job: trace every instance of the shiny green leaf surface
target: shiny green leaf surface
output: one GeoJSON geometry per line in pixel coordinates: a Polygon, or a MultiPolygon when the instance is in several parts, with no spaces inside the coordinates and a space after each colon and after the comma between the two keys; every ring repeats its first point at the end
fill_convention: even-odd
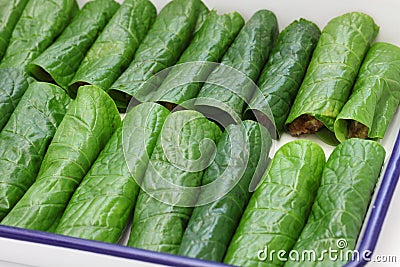
{"type": "Polygon", "coordinates": [[[379,29],[371,17],[365,14],[357,12],[351,12],[332,19],[324,28],[313,55],[308,69],[304,79],[286,122],[288,125],[301,115],[306,114],[313,116],[324,124],[329,130],[333,132],[334,122],[337,116],[350,95],[352,87],[362,62],[367,52],[375,38],[379,29]]]}
{"type": "MultiPolygon", "coordinates": [[[[311,250],[315,252],[318,259],[322,259],[321,254],[330,249],[345,253],[347,251],[354,249],[362,225],[385,157],[385,150],[380,144],[374,141],[352,138],[339,145],[332,153],[328,160],[323,172],[321,184],[309,219],[293,249],[297,251],[301,254],[303,250],[311,250]]],[[[295,261],[288,261],[284,266],[298,266],[312,267],[321,266],[340,267],[345,265],[346,261],[340,258],[336,261],[331,261],[326,253],[323,260],[299,262],[295,261]]]]}
{"type": "MultiPolygon", "coordinates": [[[[217,187],[213,189],[218,192],[227,192],[224,196],[208,204],[195,207],[180,245],[179,254],[184,256],[208,260],[221,262],[242,215],[251,196],[250,187],[251,182],[260,178],[265,170],[268,160],[268,154],[272,142],[268,130],[256,122],[252,121],[244,121],[242,125],[230,125],[224,133],[218,142],[217,151],[214,161],[210,167],[205,171],[203,179],[203,185],[212,183],[217,179],[222,179],[225,181],[217,187]],[[245,150],[248,153],[247,162],[244,155],[245,150]],[[240,131],[244,131],[244,139],[240,131]],[[231,163],[234,167],[228,168],[231,163]],[[238,151],[231,151],[235,149],[238,151]]],[[[208,198],[211,192],[205,190],[200,193],[199,199],[208,198]]]]}
{"type": "Polygon", "coordinates": [[[139,93],[136,97],[139,101],[156,101],[178,105],[196,97],[203,83],[195,81],[205,81],[212,70],[212,66],[208,66],[205,62],[219,62],[222,57],[244,24],[243,18],[236,12],[222,15],[218,15],[215,11],[211,11],[200,30],[196,34],[188,47],[181,56],[177,64],[184,64],[173,67],[169,72],[168,75],[157,90],[144,91],[139,93]],[[191,62],[202,62],[188,65],[182,63],[189,63],[191,62]]]}
{"type": "Polygon", "coordinates": [[[106,242],[116,243],[120,237],[130,218],[140,189],[137,183],[143,176],[165,119],[169,114],[168,110],[158,104],[144,103],[131,110],[124,119],[124,126],[117,129],[93,165],[91,169],[75,192],[69,203],[55,232],[59,234],[106,242]],[[126,159],[131,162],[128,167],[126,159]]]}
{"type": "Polygon", "coordinates": [[[215,124],[209,121],[199,113],[194,111],[177,111],[167,117],[150,160],[149,165],[144,176],[142,186],[136,204],[131,234],[129,238],[128,245],[133,247],[177,254],[187,224],[197,199],[197,188],[201,185],[203,172],[213,159],[215,141],[219,138],[221,131],[215,124]]]}
{"type": "Polygon", "coordinates": [[[368,128],[368,137],[374,139],[383,138],[390,121],[398,107],[400,99],[400,48],[394,45],[386,43],[378,42],[373,45],[369,51],[360,70],[359,74],[352,93],[348,101],[344,106],[338,116],[334,126],[336,136],[341,142],[348,138],[348,124],[350,120],[356,121],[362,124],[368,128]]]}
{"type": "Polygon", "coordinates": [[[18,104],[29,85],[28,79],[29,81],[28,75],[24,72],[17,69],[11,68],[0,68],[0,115],[1,113],[0,122],[0,132],[6,124],[10,117],[12,113],[18,104]]]}
{"type": "Polygon", "coordinates": [[[2,59],[8,46],[9,42],[12,32],[20,17],[28,1],[29,0],[1,0],[0,3],[0,60],[2,59]]]}
{"type": "Polygon", "coordinates": [[[146,0],[125,0],[88,52],[81,64],[69,86],[70,90],[75,93],[80,84],[90,84],[95,85],[107,91],[113,83],[129,65],[134,57],[136,51],[152,25],[156,16],[156,9],[150,1],[146,0]]]}
{"type": "Polygon", "coordinates": [[[228,108],[224,109],[222,104],[217,107],[227,113],[234,112],[236,116],[241,117],[244,107],[249,101],[255,89],[255,84],[275,42],[278,32],[278,24],[275,14],[267,10],[260,10],[255,13],[244,26],[221,60],[222,66],[215,69],[208,77],[207,81],[201,89],[195,104],[197,109],[207,113],[210,103],[211,98],[226,105],[228,108]],[[226,66],[231,67],[236,71],[240,72],[240,76],[236,73],[231,73],[230,69],[224,67],[226,66]],[[216,85],[216,84],[222,84],[226,87],[216,85]]]}
{"type": "Polygon", "coordinates": [[[66,112],[68,106],[71,100],[62,89],[54,85],[44,83],[34,82],[29,87],[11,116],[9,121],[0,134],[0,220],[4,218],[34,182],[47,149],[56,131],[66,112]]]}
{"type": "Polygon", "coordinates": [[[107,23],[113,15],[119,6],[114,0],[95,0],[86,3],[63,32],[58,39],[28,66],[28,71],[36,78],[43,81],[54,81],[63,88],[67,89],[69,84],[78,68],[85,55],[107,23]]]}
{"type": "Polygon", "coordinates": [[[280,34],[276,45],[271,53],[270,59],[264,69],[258,82],[260,92],[254,95],[249,104],[251,111],[255,110],[264,113],[270,109],[274,118],[275,127],[278,133],[281,133],[284,129],[286,119],[290,111],[291,106],[301,85],[315,47],[320,36],[320,29],[313,23],[304,19],[300,19],[293,22],[283,30],[280,34]]]}
{"type": "Polygon", "coordinates": [[[284,262],[275,257],[263,260],[258,258],[259,252],[267,247],[269,251],[273,250],[277,251],[282,250],[288,253],[292,248],[300,234],[306,222],[319,186],[322,172],[325,162],[325,156],[321,147],[309,140],[298,140],[283,145],[276,153],[270,164],[266,173],[253,194],[240,221],[240,223],[230,244],[224,259],[225,263],[237,266],[283,266],[284,262]]]}
{"type": "Polygon", "coordinates": [[[17,204],[3,220],[1,224],[36,230],[49,231],[54,231],[70,198],[113,133],[121,125],[120,116],[112,99],[102,89],[92,86],[80,87],[76,100],[71,105],[57,130],[44,158],[38,175],[34,183],[17,204]]]}
{"type": "Polygon", "coordinates": [[[131,96],[135,97],[138,92],[145,86],[148,79],[158,72],[175,64],[193,37],[196,31],[203,23],[204,17],[208,14],[208,10],[200,0],[173,0],[163,8],[157,17],[152,27],[135,54],[135,58],[127,69],[117,80],[111,87],[110,95],[115,99],[121,100],[119,104],[122,107],[126,106],[131,96]]]}
{"type": "Polygon", "coordinates": [[[61,33],[71,20],[77,11],[78,6],[75,0],[29,0],[11,35],[8,47],[3,59],[0,64],[0,67],[13,67],[25,70],[29,63],[43,52],[47,47],[51,45],[54,41],[61,33]]]}

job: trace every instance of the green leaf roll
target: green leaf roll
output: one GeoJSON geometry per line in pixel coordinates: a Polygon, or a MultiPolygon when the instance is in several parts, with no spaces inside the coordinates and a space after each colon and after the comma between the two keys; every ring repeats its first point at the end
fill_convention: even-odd
{"type": "Polygon", "coordinates": [[[196,34],[188,47],[184,52],[175,66],[169,71],[168,75],[158,89],[154,90],[150,86],[150,92],[144,90],[135,96],[138,100],[143,102],[148,101],[158,101],[162,103],[167,103],[172,106],[181,104],[188,100],[192,99],[196,97],[202,85],[199,81],[205,81],[212,70],[213,65],[208,65],[207,62],[219,62],[225,52],[233,41],[245,22],[239,13],[234,12],[229,14],[219,15],[214,11],[211,11],[200,30],[196,34]],[[183,63],[194,63],[187,65],[183,63]]]}
{"type": "Polygon", "coordinates": [[[267,64],[263,70],[260,78],[258,84],[260,91],[255,94],[251,100],[247,112],[258,112],[258,115],[269,115],[269,108],[273,116],[276,130],[280,134],[284,129],[286,119],[289,114],[291,106],[301,85],[315,47],[320,36],[320,29],[313,23],[304,19],[300,19],[293,22],[280,33],[276,46],[274,47],[267,64]]]}
{"type": "Polygon", "coordinates": [[[17,105],[27,89],[29,85],[29,79],[28,75],[24,72],[17,69],[11,68],[0,68],[0,115],[1,113],[0,122],[0,132],[6,124],[17,105]]]}
{"type": "Polygon", "coordinates": [[[277,251],[282,250],[288,253],[292,248],[305,225],[320,183],[322,171],[325,163],[325,155],[321,147],[309,140],[298,140],[283,145],[275,154],[266,173],[253,194],[236,230],[224,259],[225,263],[237,266],[283,266],[284,262],[275,257],[263,260],[259,258],[259,251],[263,251],[267,247],[269,251],[273,250],[277,251]]]}
{"type": "Polygon", "coordinates": [[[371,17],[365,14],[357,12],[351,12],[335,18],[328,22],[323,31],[314,52],[304,79],[286,122],[289,128],[291,134],[295,136],[306,133],[313,133],[325,126],[332,132],[334,131],[334,123],[337,116],[348,99],[353,85],[362,62],[366,54],[377,34],[379,29],[371,17]]]}
{"type": "Polygon", "coordinates": [[[91,169],[75,192],[69,203],[55,232],[59,234],[105,242],[116,243],[120,237],[129,220],[134,207],[139,190],[138,182],[142,179],[162,126],[169,113],[167,109],[157,104],[151,103],[144,103],[133,108],[125,117],[123,127],[118,128],[93,165],[91,169]],[[128,166],[125,159],[132,163],[128,166]]]}
{"type": "Polygon", "coordinates": [[[158,15],[152,27],[138,49],[132,62],[122,75],[117,79],[110,89],[110,94],[121,109],[125,109],[131,97],[135,97],[146,85],[146,81],[156,73],[175,64],[191,40],[198,29],[203,23],[204,18],[209,12],[205,5],[199,0],[173,0],[166,5],[158,15]]]}
{"type": "Polygon", "coordinates": [[[221,132],[217,125],[209,121],[198,112],[185,110],[172,113],[166,120],[151,157],[149,164],[144,176],[140,192],[136,203],[133,220],[132,229],[128,242],[128,246],[157,251],[177,254],[183,234],[197,199],[197,192],[202,180],[203,170],[211,163],[214,150],[214,143],[219,137],[221,132]]]}
{"type": "Polygon", "coordinates": [[[28,64],[45,50],[62,32],[74,16],[78,10],[78,6],[75,0],[29,0],[11,35],[8,48],[0,64],[0,67],[13,67],[25,70],[28,64]]]}
{"type": "Polygon", "coordinates": [[[63,90],[55,85],[44,83],[34,82],[29,87],[11,116],[9,121],[0,134],[0,220],[4,218],[34,182],[47,149],[54,135],[66,112],[68,106],[71,100],[63,90]]]}
{"type": "Polygon", "coordinates": [[[63,32],[59,38],[28,66],[28,71],[38,80],[51,82],[54,81],[63,88],[67,89],[70,81],[71,81],[81,62],[99,34],[115,12],[119,6],[114,0],[95,0],[86,3],[63,32]]]}
{"type": "MultiPolygon", "coordinates": [[[[345,256],[347,251],[355,249],[356,242],[368,208],[385,156],[385,150],[380,144],[374,141],[352,138],[338,145],[329,158],[323,172],[321,185],[318,191],[317,196],[307,223],[302,232],[293,249],[301,254],[305,250],[314,250],[317,259],[322,259],[321,254],[330,249],[339,251],[338,256],[341,251],[345,256]]],[[[294,266],[309,267],[326,266],[335,267],[344,266],[347,260],[339,258],[337,261],[331,261],[326,253],[324,260],[299,262],[300,261],[289,261],[284,265],[290,267],[294,266]]]]}
{"type": "MultiPolygon", "coordinates": [[[[252,121],[244,121],[242,125],[229,125],[218,142],[216,156],[213,163],[206,170],[203,177],[203,185],[208,184],[215,183],[216,179],[220,179],[224,180],[220,185],[210,185],[218,193],[226,193],[221,198],[204,205],[198,204],[194,209],[185,232],[183,236],[179,251],[179,254],[184,256],[220,262],[222,261],[230,241],[236,229],[242,215],[251,196],[250,187],[252,181],[258,180],[265,170],[268,160],[268,154],[272,141],[267,129],[256,122],[252,121]],[[244,157],[244,150],[247,150],[247,163],[244,157]]],[[[205,190],[200,193],[199,199],[208,198],[212,192],[205,190]]]]}
{"type": "Polygon", "coordinates": [[[92,86],[85,86],[80,89],[75,101],[71,105],[57,130],[44,158],[36,180],[22,198],[2,221],[1,224],[24,228],[51,232],[55,230],[69,200],[99,154],[121,122],[119,113],[112,99],[102,89],[92,86]]]}
{"type": "Polygon", "coordinates": [[[156,9],[150,1],[146,0],[125,0],[88,52],[83,60],[69,86],[70,91],[75,94],[79,86],[83,84],[88,84],[95,85],[107,91],[113,83],[129,65],[133,59],[136,51],[152,25],[156,16],[156,9]]]}
{"type": "Polygon", "coordinates": [[[254,14],[244,26],[221,60],[222,66],[215,68],[200,91],[195,104],[196,109],[206,114],[213,108],[217,108],[231,117],[237,116],[241,118],[245,106],[249,101],[255,89],[255,84],[275,42],[278,34],[278,24],[277,19],[274,13],[268,10],[259,10],[254,14]],[[218,104],[210,104],[212,100],[216,100],[218,104]],[[225,87],[216,85],[222,83],[225,87]]]}
{"type": "Polygon", "coordinates": [[[369,51],[362,65],[356,82],[351,95],[338,116],[334,126],[335,134],[338,140],[342,141],[352,137],[379,139],[383,138],[390,121],[398,107],[400,99],[400,48],[394,45],[386,43],[378,42],[373,45],[369,51]]]}
{"type": "Polygon", "coordinates": [[[0,3],[0,60],[2,59],[8,46],[9,42],[12,32],[20,17],[28,1],[29,0],[1,0],[0,3]]]}

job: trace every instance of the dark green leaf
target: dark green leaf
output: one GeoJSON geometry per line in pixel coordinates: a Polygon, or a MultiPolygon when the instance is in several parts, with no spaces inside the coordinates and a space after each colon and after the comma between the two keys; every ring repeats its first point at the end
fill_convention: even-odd
{"type": "Polygon", "coordinates": [[[120,125],[120,116],[112,99],[102,89],[92,86],[80,87],[76,100],[71,105],[57,130],[44,158],[38,175],[34,183],[1,223],[7,225],[30,229],[46,231],[54,231],[70,198],[113,133],[120,125]]]}
{"type": "Polygon", "coordinates": [[[62,89],[54,85],[43,83],[34,82],[29,87],[19,103],[7,124],[0,134],[0,220],[4,218],[25,193],[35,180],[45,153],[55,133],[58,126],[62,120],[71,101],[71,100],[62,89]]]}
{"type": "Polygon", "coordinates": [[[275,14],[267,10],[260,10],[253,15],[240,32],[235,40],[221,60],[222,66],[216,68],[210,75],[199,93],[195,104],[197,110],[207,114],[211,107],[220,109],[222,111],[227,113],[232,117],[237,116],[241,117],[244,107],[249,101],[255,89],[255,84],[267,59],[278,34],[278,24],[275,14]],[[212,105],[209,100],[215,100],[222,104],[212,105]],[[227,108],[225,109],[223,103],[227,108]]]}
{"type": "Polygon", "coordinates": [[[113,83],[129,65],[134,57],[136,51],[152,25],[156,16],[156,9],[150,1],[146,0],[125,0],[119,9],[107,25],[87,54],[81,64],[69,86],[70,90],[75,93],[80,84],[90,84],[95,85],[107,91],[113,83]]]}
{"type": "Polygon", "coordinates": [[[218,199],[207,204],[200,203],[196,206],[190,219],[182,240],[179,251],[180,255],[219,262],[223,260],[226,250],[249,200],[251,193],[249,189],[251,183],[254,179],[258,180],[265,170],[267,162],[269,149],[272,143],[268,131],[261,125],[253,121],[244,121],[242,125],[230,125],[219,140],[218,143],[216,156],[211,166],[205,171],[203,179],[203,185],[210,185],[209,190],[204,190],[200,192],[199,201],[203,201],[213,195],[222,195],[218,199]],[[222,181],[218,185],[218,181],[222,181]]]}
{"type": "Polygon", "coordinates": [[[223,15],[219,15],[213,10],[207,18],[204,23],[180,58],[177,64],[184,64],[178,65],[172,68],[163,82],[157,90],[150,89],[150,91],[143,90],[134,97],[141,101],[156,101],[178,105],[196,97],[201,87],[203,81],[205,81],[215,65],[209,65],[205,62],[219,62],[222,57],[244,24],[243,19],[237,12],[223,15]],[[189,63],[193,63],[188,65],[182,63],[189,63]]]}
{"type": "Polygon", "coordinates": [[[82,238],[106,242],[116,243],[120,237],[129,220],[134,207],[139,190],[138,182],[142,179],[164,121],[169,112],[160,105],[149,103],[144,103],[136,107],[127,114],[124,120],[124,126],[117,129],[115,133],[97,159],[91,169],[75,192],[68,205],[57,228],[56,233],[82,238]],[[126,160],[131,162],[128,167],[126,160]]]}
{"type": "Polygon", "coordinates": [[[89,2],[83,6],[71,23],[67,27],[58,39],[37,58],[32,63],[28,65],[28,71],[39,80],[46,81],[54,81],[66,90],[70,82],[87,52],[94,42],[99,34],[115,12],[119,6],[114,0],[95,0],[89,2]]]}
{"type": "Polygon", "coordinates": [[[276,257],[263,260],[258,258],[259,252],[265,249],[278,251],[282,250],[287,253],[291,250],[307,221],[308,216],[320,183],[321,176],[325,161],[324,151],[316,144],[307,140],[298,140],[283,145],[276,153],[265,175],[253,194],[236,230],[235,234],[229,246],[224,262],[237,266],[283,266],[283,262],[276,257]]]}
{"type": "Polygon", "coordinates": [[[332,146],[336,146],[341,143],[337,140],[335,134],[325,127],[322,128],[322,129],[315,133],[315,135],[319,137],[322,141],[328,145],[332,146]]]}
{"type": "Polygon", "coordinates": [[[286,124],[289,124],[302,115],[307,114],[313,116],[324,124],[330,131],[334,131],[333,126],[336,118],[349,96],[354,82],[364,57],[377,34],[379,29],[371,17],[365,14],[357,12],[351,12],[335,18],[328,22],[322,32],[303,82],[299,90],[286,122],[286,124]]]}
{"type": "Polygon", "coordinates": [[[78,6],[75,0],[29,0],[26,6],[12,33],[9,44],[4,57],[1,62],[0,67],[12,67],[19,68],[24,70],[30,62],[42,53],[61,33],[68,24],[78,10],[78,6]]]}
{"type": "Polygon", "coordinates": [[[0,122],[0,131],[3,129],[20,100],[27,89],[29,84],[28,81],[28,75],[24,72],[17,69],[11,68],[0,68],[0,115],[1,113],[0,122]]]}
{"type": "Polygon", "coordinates": [[[300,19],[293,22],[280,33],[277,43],[272,52],[267,64],[264,69],[258,82],[259,89],[249,103],[249,112],[253,111],[258,111],[267,116],[269,108],[272,112],[276,129],[279,134],[283,131],[286,119],[308,67],[312,54],[320,36],[320,29],[313,23],[304,19],[300,19]]]}
{"type": "Polygon", "coordinates": [[[375,43],[369,51],[360,70],[358,77],[351,96],[339,114],[335,123],[335,133],[340,142],[348,138],[348,129],[350,121],[356,121],[367,127],[367,137],[372,139],[383,138],[390,121],[398,107],[400,99],[400,48],[394,45],[386,43],[375,43]]]}
{"type": "Polygon", "coordinates": [[[328,160],[323,172],[321,184],[309,219],[293,249],[297,251],[300,255],[305,250],[311,250],[316,253],[316,257],[321,259],[322,254],[325,253],[324,259],[319,261],[311,261],[303,262],[291,261],[287,262],[285,266],[310,266],[314,267],[321,266],[340,267],[345,265],[346,260],[338,258],[338,261],[331,261],[326,251],[330,250],[337,250],[345,255],[350,255],[346,252],[354,249],[376,183],[385,157],[385,150],[380,144],[374,141],[353,138],[346,141],[339,145],[332,153],[328,160]]]}
{"type": "Polygon", "coordinates": [[[123,73],[111,87],[110,95],[115,99],[120,100],[118,104],[121,107],[126,107],[131,96],[135,97],[137,93],[141,91],[144,86],[146,86],[146,81],[158,72],[175,64],[192,38],[196,29],[200,27],[203,22],[204,17],[209,11],[200,0],[173,0],[164,7],[158,15],[154,24],[138,49],[132,62],[125,72],[123,73]]]}
{"type": "Polygon", "coordinates": [[[1,0],[0,3],[0,60],[2,59],[8,46],[9,42],[12,32],[20,17],[28,1],[29,0],[1,0]]]}
{"type": "Polygon", "coordinates": [[[194,111],[178,111],[168,116],[165,122],[143,179],[142,187],[137,200],[132,228],[128,244],[130,246],[162,252],[178,253],[180,243],[198,194],[198,189],[201,184],[203,170],[211,163],[214,150],[214,143],[220,136],[220,129],[213,123],[209,121],[199,113],[194,111]]]}

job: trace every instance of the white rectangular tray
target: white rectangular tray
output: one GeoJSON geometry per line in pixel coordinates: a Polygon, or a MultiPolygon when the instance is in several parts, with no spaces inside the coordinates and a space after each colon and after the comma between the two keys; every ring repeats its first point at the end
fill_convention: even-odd
{"type": "MultiPolygon", "coordinates": [[[[219,264],[188,260],[181,257],[140,250],[119,245],[115,245],[23,230],[9,230],[3,231],[0,226],[0,266],[11,267],[17,264],[36,266],[99,266],[141,266],[145,267],[166,264],[173,266],[222,266],[219,264]]],[[[398,13],[400,9],[400,1],[394,0],[351,0],[343,1],[299,0],[282,0],[278,1],[256,0],[204,0],[207,6],[215,9],[220,13],[238,11],[246,20],[256,11],[260,9],[269,9],[276,14],[281,30],[294,20],[302,17],[317,23],[322,29],[329,20],[334,17],[350,11],[360,11],[371,15],[380,27],[380,31],[377,40],[400,45],[400,17],[398,13]]],[[[400,148],[393,149],[397,140],[400,127],[400,112],[397,112],[390,125],[382,144],[385,148],[387,153],[385,164],[372,201],[363,228],[358,244],[359,249],[373,249],[376,245],[391,197],[395,188],[400,171],[398,167],[400,163],[400,148]]],[[[276,148],[289,141],[295,139],[284,133],[280,141],[276,143],[276,148]]],[[[310,138],[322,146],[328,156],[334,148],[324,144],[315,138],[310,138]]],[[[159,11],[169,0],[152,0],[159,11]]],[[[349,266],[361,266],[363,263],[350,263],[349,266]]],[[[78,0],[81,7],[86,0],[78,0]]],[[[400,232],[396,235],[400,238],[400,232]]]]}

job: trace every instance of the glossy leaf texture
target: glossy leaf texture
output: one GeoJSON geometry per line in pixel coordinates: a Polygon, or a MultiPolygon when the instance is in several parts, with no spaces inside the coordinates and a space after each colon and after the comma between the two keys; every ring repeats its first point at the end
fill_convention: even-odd
{"type": "Polygon", "coordinates": [[[95,85],[107,91],[113,83],[129,65],[133,59],[136,51],[152,25],[156,16],[156,9],[150,1],[146,0],[125,0],[88,52],[70,84],[69,88],[74,94],[81,84],[90,84],[95,85]]]}
{"type": "Polygon", "coordinates": [[[279,36],[275,47],[274,47],[267,64],[263,70],[260,78],[258,81],[259,92],[256,92],[250,102],[248,112],[260,112],[266,115],[270,114],[268,110],[271,110],[274,120],[276,130],[280,134],[284,129],[286,119],[289,114],[291,105],[292,105],[305,75],[314,50],[321,34],[317,25],[305,19],[301,19],[293,22],[282,31],[279,36]]]}
{"type": "Polygon", "coordinates": [[[0,60],[2,59],[6,51],[12,32],[20,17],[28,1],[29,0],[1,0],[0,3],[0,60]]]}
{"type": "Polygon", "coordinates": [[[169,114],[168,110],[158,104],[150,103],[144,103],[132,109],[125,117],[123,127],[118,128],[103,150],[82,182],[75,192],[69,203],[55,232],[59,234],[105,242],[116,243],[119,239],[130,218],[140,189],[138,184],[143,176],[165,119],[169,114]],[[128,167],[126,160],[131,162],[128,167]]]}
{"type": "Polygon", "coordinates": [[[284,266],[330,266],[334,267],[344,266],[346,262],[345,257],[339,258],[335,261],[331,261],[328,255],[322,256],[323,251],[331,249],[345,255],[350,255],[347,252],[354,249],[362,225],[385,157],[385,150],[380,144],[374,141],[352,138],[338,145],[329,158],[323,172],[321,184],[309,219],[293,249],[297,251],[301,254],[303,250],[311,250],[315,252],[318,259],[324,259],[314,262],[308,262],[288,261],[284,266]]]}
{"type": "Polygon", "coordinates": [[[11,68],[0,68],[0,115],[1,113],[0,122],[0,132],[8,121],[11,115],[29,86],[29,76],[24,72],[17,69],[11,68]]]}
{"type": "Polygon", "coordinates": [[[29,63],[43,52],[47,47],[51,45],[54,41],[62,32],[74,16],[78,10],[78,6],[75,0],[29,0],[11,35],[8,48],[0,64],[0,67],[13,67],[25,70],[29,63]]]}
{"type": "Polygon", "coordinates": [[[348,138],[348,124],[350,120],[356,121],[362,124],[368,128],[368,137],[375,139],[382,139],[393,116],[399,104],[400,98],[400,48],[394,45],[386,43],[378,42],[373,45],[369,51],[365,59],[361,68],[351,96],[339,114],[335,123],[335,133],[338,140],[343,141],[348,138]]]}
{"type": "Polygon", "coordinates": [[[176,112],[167,117],[145,173],[135,209],[131,233],[129,238],[128,245],[133,247],[177,254],[185,229],[198,196],[198,190],[201,184],[204,169],[212,162],[215,149],[215,143],[221,134],[221,130],[213,123],[209,121],[198,112],[185,110],[176,112]]]}
{"type": "Polygon", "coordinates": [[[215,65],[208,65],[207,62],[219,62],[226,51],[229,47],[244,24],[244,21],[240,14],[235,12],[230,14],[218,15],[215,11],[211,11],[204,23],[178,61],[178,65],[171,68],[167,76],[159,88],[155,90],[150,86],[150,91],[144,90],[135,96],[140,101],[157,101],[174,105],[178,105],[196,97],[202,85],[202,81],[205,81],[215,65]],[[194,62],[194,64],[183,64],[194,62]]]}
{"type": "Polygon", "coordinates": [[[25,193],[34,182],[47,149],[54,135],[66,112],[68,106],[71,100],[62,89],[54,85],[45,83],[34,82],[29,87],[11,116],[9,121],[0,134],[0,220],[4,218],[25,193]]]}
{"type": "Polygon", "coordinates": [[[237,116],[241,118],[245,106],[249,101],[257,85],[255,85],[274,44],[279,31],[277,19],[274,13],[268,10],[259,10],[249,19],[223,57],[221,61],[222,66],[215,68],[198,94],[196,102],[196,109],[207,114],[211,106],[217,108],[233,117],[237,116]],[[210,101],[215,101],[219,104],[211,104],[210,101]]]}
{"type": "Polygon", "coordinates": [[[17,204],[3,220],[1,224],[29,229],[45,231],[54,231],[72,195],[91,166],[116,129],[121,125],[120,116],[112,99],[102,89],[92,86],[85,86],[80,89],[75,101],[71,105],[57,130],[53,139],[47,150],[35,182],[33,184],[17,204]]]}
{"type": "Polygon", "coordinates": [[[116,100],[117,104],[120,108],[126,108],[131,96],[136,97],[137,93],[147,86],[146,81],[158,72],[175,64],[193,37],[197,29],[203,24],[204,18],[209,12],[201,0],[173,0],[164,7],[158,15],[152,27],[140,46],[137,51],[134,59],[125,71],[110,88],[110,95],[116,100]]]}
{"type": "Polygon", "coordinates": [[[231,239],[239,223],[241,217],[251,196],[251,192],[250,187],[251,183],[260,179],[267,166],[268,160],[268,154],[272,143],[271,138],[266,128],[253,121],[244,121],[242,125],[229,125],[228,127],[218,142],[217,151],[216,156],[212,164],[205,172],[203,178],[203,185],[214,183],[218,179],[222,179],[223,183],[216,185],[211,185],[210,189],[201,191],[199,198],[201,200],[207,198],[216,192],[227,192],[222,197],[205,205],[195,206],[182,240],[179,251],[179,255],[207,260],[221,262],[231,239]],[[244,149],[248,153],[247,157],[242,154],[245,154],[244,149]]]}
{"type": "Polygon", "coordinates": [[[266,173],[253,194],[236,230],[224,259],[225,263],[237,266],[283,266],[284,262],[280,261],[278,257],[266,258],[264,262],[258,258],[258,252],[266,247],[270,250],[290,252],[306,223],[321,180],[321,176],[325,161],[325,155],[321,147],[309,140],[298,140],[283,145],[275,154],[266,173]]]}
{"type": "Polygon", "coordinates": [[[114,13],[115,13],[119,6],[114,0],[95,0],[86,3],[63,32],[59,38],[28,66],[28,71],[38,80],[51,82],[54,81],[64,89],[68,89],[68,86],[85,55],[114,13]]]}
{"type": "Polygon", "coordinates": [[[379,29],[371,17],[365,14],[357,12],[351,12],[332,19],[324,28],[314,52],[304,79],[286,122],[288,125],[301,115],[306,114],[313,116],[324,124],[330,131],[334,131],[333,126],[336,118],[349,96],[353,85],[362,62],[367,52],[378,33],[379,29]]]}

